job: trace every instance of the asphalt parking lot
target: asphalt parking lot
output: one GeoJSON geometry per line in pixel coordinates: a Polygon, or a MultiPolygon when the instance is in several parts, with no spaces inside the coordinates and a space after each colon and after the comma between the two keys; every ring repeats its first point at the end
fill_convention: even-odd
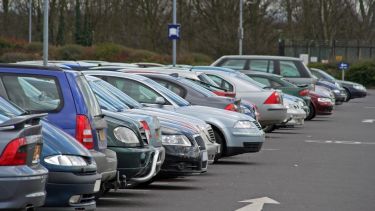
{"type": "Polygon", "coordinates": [[[223,159],[217,164],[211,166],[205,175],[157,181],[145,189],[128,189],[110,193],[97,202],[98,210],[199,210],[219,210],[230,211],[239,209],[243,211],[262,210],[269,211],[276,210],[291,211],[309,210],[314,211],[321,210],[351,210],[371,211],[375,210],[375,170],[374,166],[375,154],[375,90],[368,90],[369,96],[363,99],[355,99],[336,107],[335,113],[331,116],[318,117],[312,121],[306,122],[303,128],[283,129],[267,135],[267,139],[260,153],[244,155],[223,159]],[[268,202],[262,208],[263,202],[268,202]]]}

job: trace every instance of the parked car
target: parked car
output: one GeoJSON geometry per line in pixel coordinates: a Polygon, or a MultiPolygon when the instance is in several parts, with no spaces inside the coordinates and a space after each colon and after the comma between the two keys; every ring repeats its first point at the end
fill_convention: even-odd
{"type": "Polygon", "coordinates": [[[0,209],[8,210],[15,209],[28,209],[42,206],[45,202],[46,194],[45,187],[47,179],[48,170],[41,165],[41,154],[43,143],[41,133],[41,125],[39,121],[43,115],[29,115],[21,113],[17,115],[9,111],[8,106],[13,107],[0,97],[0,183],[1,194],[0,195],[0,209]]]}
{"type": "MultiPolygon", "coordinates": [[[[35,152],[32,159],[28,159],[36,164],[38,159],[42,165],[48,169],[48,179],[44,178],[41,184],[36,184],[37,187],[42,184],[44,189],[45,181],[47,179],[46,188],[47,196],[44,206],[49,207],[55,207],[52,209],[89,210],[94,210],[97,206],[94,198],[94,194],[99,191],[101,182],[101,175],[97,173],[97,166],[89,151],[72,137],[46,121],[41,120],[42,130],[42,136],[29,136],[27,141],[34,141],[38,144],[38,139],[43,138],[43,147],[35,148],[35,152]],[[41,152],[40,158],[37,154],[41,152]]],[[[23,121],[26,116],[22,116],[25,111],[0,98],[0,109],[19,117],[19,120],[15,120],[26,124],[23,121]]],[[[32,198],[45,197],[40,192],[28,196],[32,198]]],[[[29,184],[23,184],[25,185],[15,190],[21,191],[23,188],[34,186],[29,184]]],[[[33,124],[38,123],[35,119],[26,123],[33,124]]],[[[27,168],[20,172],[26,172],[27,168]]],[[[37,115],[28,115],[32,117],[37,115]]],[[[28,148],[32,150],[34,148],[28,148]]]]}
{"type": "Polygon", "coordinates": [[[237,112],[241,112],[240,107],[241,100],[232,98],[218,96],[208,90],[206,90],[198,85],[188,80],[177,75],[171,76],[163,74],[141,73],[140,75],[147,77],[157,82],[175,93],[186,100],[192,105],[199,105],[218,108],[237,112]]]}
{"type": "Polygon", "coordinates": [[[269,131],[269,127],[272,127],[272,125],[278,124],[284,121],[287,115],[287,108],[284,107],[282,103],[282,95],[278,91],[272,90],[263,89],[257,82],[255,82],[250,78],[244,75],[239,72],[231,71],[232,72],[224,71],[220,71],[202,68],[196,71],[203,72],[219,85],[220,87],[236,93],[236,97],[249,101],[255,104],[259,110],[260,116],[259,120],[260,124],[264,127],[266,131],[269,131]]]}
{"type": "Polygon", "coordinates": [[[311,91],[310,90],[309,95],[311,98],[311,102],[310,111],[306,118],[306,120],[310,120],[314,118],[315,118],[316,115],[331,115],[333,112],[333,110],[335,103],[331,96],[326,94],[322,92],[316,91],[311,91]]]}
{"type": "Polygon", "coordinates": [[[308,68],[304,64],[301,59],[292,57],[276,56],[268,56],[246,55],[229,55],[227,56],[223,56],[221,57],[211,64],[211,66],[215,66],[224,67],[240,71],[255,71],[275,74],[280,75],[289,81],[297,85],[308,85],[313,90],[313,84],[315,84],[317,80],[313,78],[311,73],[308,68]]]}
{"type": "Polygon", "coordinates": [[[295,99],[295,97],[287,94],[283,94],[284,98],[283,99],[284,106],[286,106],[288,110],[288,114],[287,121],[283,122],[281,125],[277,125],[280,127],[287,126],[292,126],[292,127],[296,126],[300,126],[304,124],[304,120],[307,116],[307,114],[305,110],[307,106],[306,107],[295,99]]]}
{"type": "Polygon", "coordinates": [[[107,149],[106,129],[107,125],[96,99],[82,73],[74,71],[65,70],[55,67],[45,67],[21,65],[9,65],[1,64],[0,69],[1,74],[0,81],[0,95],[22,108],[30,113],[48,113],[48,121],[68,133],[87,148],[93,156],[97,164],[97,169],[102,177],[102,185],[107,187],[117,187],[120,182],[117,178],[117,162],[116,153],[111,150],[107,149]],[[43,86],[47,83],[51,84],[48,86],[43,86]]]}
{"type": "MultiPolygon", "coordinates": [[[[161,135],[162,143],[166,151],[165,163],[161,169],[163,173],[184,174],[200,173],[207,170],[208,155],[207,154],[207,148],[202,136],[198,131],[194,131],[193,127],[189,128],[187,123],[181,124],[180,122],[167,119],[162,115],[160,119],[161,129],[161,135]],[[176,164],[185,162],[194,163],[195,167],[194,168],[188,167],[182,164],[177,168],[176,164]],[[198,147],[199,151],[199,154],[194,153],[198,147]],[[193,156],[191,156],[193,152],[193,156]]],[[[118,88],[112,87],[106,90],[105,84],[106,82],[94,77],[87,76],[95,93],[104,109],[113,111],[123,115],[128,115],[130,108],[119,99],[124,94],[119,90],[117,90],[123,94],[113,95],[109,90],[113,91],[118,88]]],[[[126,95],[123,99],[128,99],[126,95]]],[[[214,156],[216,152],[216,148],[215,147],[214,156]]],[[[134,113],[130,114],[134,116],[134,113]]],[[[113,86],[108,84],[106,85],[113,86]]]]}
{"type": "Polygon", "coordinates": [[[337,80],[332,76],[326,72],[320,69],[314,68],[310,68],[311,72],[318,78],[335,84],[338,87],[343,88],[347,97],[346,97],[345,101],[349,101],[350,99],[366,97],[367,93],[367,92],[366,88],[362,85],[354,82],[337,80]]]}
{"type": "Polygon", "coordinates": [[[201,106],[192,106],[186,101],[168,89],[162,86],[156,82],[142,76],[110,71],[86,71],[85,74],[96,76],[108,82],[138,101],[146,105],[174,111],[178,113],[194,116],[204,121],[212,126],[215,136],[216,141],[221,145],[221,151],[222,155],[229,156],[243,153],[256,152],[260,150],[265,138],[264,134],[259,123],[249,116],[235,112],[201,106]]]}
{"type": "Polygon", "coordinates": [[[282,76],[281,76],[274,74],[259,72],[252,72],[244,71],[242,72],[256,81],[263,84],[265,88],[269,88],[278,89],[282,91],[284,93],[295,96],[301,98],[305,101],[307,105],[309,105],[311,100],[309,94],[309,90],[306,85],[302,85],[298,86],[289,82],[285,80],[283,80],[282,76]]]}
{"type": "Polygon", "coordinates": [[[336,105],[340,105],[344,102],[345,102],[347,97],[345,89],[337,87],[335,84],[327,81],[322,80],[318,80],[316,84],[316,85],[324,87],[328,89],[334,94],[335,102],[336,105]]]}

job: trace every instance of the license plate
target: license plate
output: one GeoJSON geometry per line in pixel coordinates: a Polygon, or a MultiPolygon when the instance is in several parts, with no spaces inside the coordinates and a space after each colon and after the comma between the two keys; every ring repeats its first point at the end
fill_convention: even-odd
{"type": "Polygon", "coordinates": [[[207,161],[208,160],[208,156],[207,151],[204,151],[202,157],[202,161],[207,161]]]}
{"type": "Polygon", "coordinates": [[[94,187],[94,192],[98,192],[100,189],[101,184],[101,180],[96,180],[94,187]]]}
{"type": "Polygon", "coordinates": [[[41,150],[41,146],[40,145],[36,145],[34,151],[32,160],[32,164],[36,164],[39,163],[40,159],[41,150]]]}
{"type": "Polygon", "coordinates": [[[105,131],[103,130],[99,130],[98,134],[99,132],[99,137],[100,141],[103,141],[104,142],[106,138],[105,131]]]}

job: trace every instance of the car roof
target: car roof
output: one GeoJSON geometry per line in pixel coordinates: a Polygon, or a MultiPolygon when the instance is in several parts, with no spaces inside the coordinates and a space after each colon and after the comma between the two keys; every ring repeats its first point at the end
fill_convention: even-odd
{"type": "Polygon", "coordinates": [[[256,76],[254,75],[267,76],[281,78],[283,77],[281,76],[276,74],[263,72],[257,71],[248,71],[250,72],[244,71],[243,73],[252,75],[256,76]]]}
{"type": "Polygon", "coordinates": [[[94,77],[95,75],[95,74],[107,76],[112,76],[123,77],[140,81],[144,81],[149,79],[148,78],[137,74],[126,73],[122,72],[112,71],[93,71],[87,70],[89,71],[82,71],[82,73],[91,75],[92,73],[94,77]]]}
{"type": "Polygon", "coordinates": [[[288,60],[299,61],[303,61],[299,58],[293,57],[280,56],[264,55],[227,55],[220,57],[220,59],[227,58],[244,59],[265,59],[282,60],[288,60]]]}
{"type": "Polygon", "coordinates": [[[48,66],[34,65],[16,64],[0,64],[0,68],[20,69],[31,70],[42,70],[59,71],[64,71],[64,70],[57,66],[48,66]]]}

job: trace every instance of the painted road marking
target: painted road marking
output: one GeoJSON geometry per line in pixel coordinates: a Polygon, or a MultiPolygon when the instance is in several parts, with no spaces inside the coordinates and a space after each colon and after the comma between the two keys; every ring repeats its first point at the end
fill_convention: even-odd
{"type": "Polygon", "coordinates": [[[312,143],[329,144],[338,144],[355,145],[375,145],[375,142],[369,142],[357,141],[351,140],[353,141],[339,140],[306,140],[304,141],[308,143],[312,143]]]}
{"type": "Polygon", "coordinates": [[[240,201],[238,202],[243,203],[251,203],[239,209],[235,210],[236,211],[261,211],[263,208],[264,204],[280,204],[279,202],[267,197],[262,197],[260,198],[251,199],[240,201]]]}
{"type": "Polygon", "coordinates": [[[374,123],[375,121],[375,119],[365,119],[361,122],[364,123],[374,123]]]}
{"type": "Polygon", "coordinates": [[[281,149],[279,149],[265,148],[260,150],[265,151],[277,151],[281,149]]]}
{"type": "Polygon", "coordinates": [[[371,106],[367,106],[364,108],[369,109],[375,109],[375,107],[371,106]]]}

